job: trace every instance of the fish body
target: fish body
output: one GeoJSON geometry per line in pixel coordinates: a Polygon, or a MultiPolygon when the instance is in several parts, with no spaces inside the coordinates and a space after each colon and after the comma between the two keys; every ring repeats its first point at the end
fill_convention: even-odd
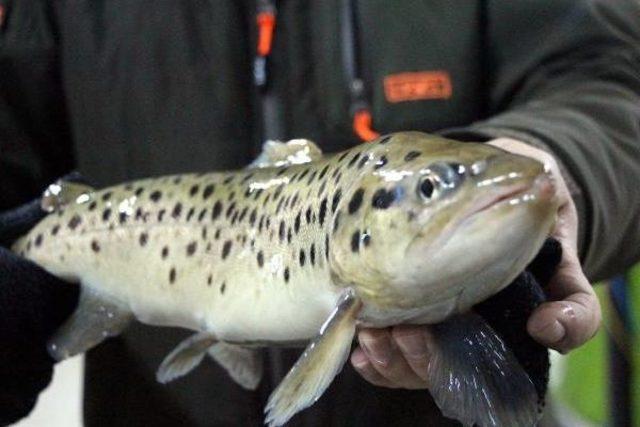
{"type": "Polygon", "coordinates": [[[203,351],[220,342],[213,357],[250,387],[257,383],[229,367],[230,361],[249,360],[244,366],[252,366],[252,353],[245,352],[246,347],[308,341],[315,337],[288,383],[318,377],[308,391],[307,402],[295,402],[285,383],[270,401],[268,422],[278,425],[318,397],[343,364],[356,324],[383,327],[403,323],[434,324],[464,312],[505,287],[531,260],[549,232],[555,217],[552,183],[540,163],[481,144],[466,144],[410,132],[386,136],[371,144],[357,146],[345,152],[323,156],[311,142],[297,141],[268,147],[251,168],[238,171],[179,175],[141,180],[99,190],[67,191],[67,203],[62,203],[64,187],[53,188],[44,200],[54,210],[12,248],[53,274],[82,285],[84,300],[77,314],[53,341],[52,353],[60,359],[94,345],[106,336],[118,333],[131,318],[153,325],[184,327],[198,332],[191,341],[181,344],[165,362],[162,378],[169,379],[187,372],[202,359],[203,351]],[[94,336],[86,325],[81,335],[76,330],[98,311],[105,315],[95,326],[106,323],[114,330],[94,336]],[[325,370],[317,367],[329,360],[325,370]]]}

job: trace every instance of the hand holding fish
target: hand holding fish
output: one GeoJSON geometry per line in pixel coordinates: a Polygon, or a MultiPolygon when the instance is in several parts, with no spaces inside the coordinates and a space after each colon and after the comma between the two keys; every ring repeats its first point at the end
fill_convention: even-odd
{"type": "MultiPolygon", "coordinates": [[[[541,305],[529,319],[527,328],[530,335],[543,345],[564,353],[582,345],[596,333],[601,321],[601,310],[593,289],[585,276],[577,256],[577,236],[578,218],[576,208],[555,159],[548,153],[517,140],[501,138],[488,143],[511,152],[533,158],[542,162],[549,168],[556,182],[556,192],[560,203],[557,222],[552,234],[562,245],[563,255],[559,266],[547,288],[553,301],[541,305]]],[[[351,354],[351,363],[361,376],[374,385],[392,388],[419,389],[427,388],[429,328],[424,326],[397,326],[385,329],[362,329],[358,335],[360,345],[351,354]]]]}

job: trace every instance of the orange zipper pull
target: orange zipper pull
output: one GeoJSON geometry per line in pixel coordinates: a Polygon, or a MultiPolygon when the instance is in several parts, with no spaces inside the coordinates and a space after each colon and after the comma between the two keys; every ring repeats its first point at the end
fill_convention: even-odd
{"type": "Polygon", "coordinates": [[[270,11],[263,11],[258,14],[256,19],[258,27],[258,37],[257,52],[259,56],[267,57],[271,53],[273,38],[276,22],[276,17],[274,12],[270,11]]]}
{"type": "Polygon", "coordinates": [[[355,112],[353,122],[353,129],[357,136],[365,142],[370,142],[374,140],[381,135],[372,128],[372,117],[370,111],[362,109],[355,112]]]}

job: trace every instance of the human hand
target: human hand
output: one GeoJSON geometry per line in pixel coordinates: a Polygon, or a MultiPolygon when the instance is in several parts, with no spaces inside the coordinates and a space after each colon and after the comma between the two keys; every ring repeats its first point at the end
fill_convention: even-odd
{"type": "Polygon", "coordinates": [[[0,214],[0,425],[10,424],[27,415],[35,405],[38,395],[50,383],[54,362],[47,352],[46,343],[49,337],[70,314],[77,304],[78,289],[53,276],[34,264],[14,254],[8,249],[15,238],[29,230],[44,214],[40,208],[38,200],[16,209],[0,214]]]}
{"type": "Polygon", "coordinates": [[[546,289],[550,301],[539,306],[530,317],[527,326],[528,333],[540,343],[563,353],[580,346],[594,336],[600,326],[601,318],[601,307],[592,287],[583,272],[577,253],[578,237],[578,217],[576,208],[556,160],[551,154],[520,141],[506,138],[498,138],[487,143],[513,153],[533,158],[545,164],[554,179],[559,205],[557,222],[551,234],[560,243],[562,250],[562,258],[546,289]]]}

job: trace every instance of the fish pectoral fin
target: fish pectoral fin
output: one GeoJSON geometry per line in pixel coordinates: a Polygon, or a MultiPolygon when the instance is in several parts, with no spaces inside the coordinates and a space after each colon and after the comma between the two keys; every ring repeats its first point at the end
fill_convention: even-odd
{"type": "Polygon", "coordinates": [[[211,332],[199,332],[182,341],[162,362],[156,374],[157,381],[164,384],[185,375],[195,368],[203,359],[210,347],[214,345],[217,341],[216,337],[211,332]]]}
{"type": "Polygon", "coordinates": [[[219,342],[210,347],[208,351],[209,355],[228,372],[229,376],[237,383],[245,389],[252,390],[256,389],[263,375],[263,363],[262,356],[259,350],[242,347],[242,346],[219,342]]]}
{"type": "Polygon", "coordinates": [[[82,353],[94,347],[107,338],[118,335],[130,322],[133,318],[132,314],[115,303],[101,296],[94,291],[85,288],[81,290],[78,307],[66,321],[55,333],[49,341],[47,346],[49,353],[55,360],[60,361],[72,356],[82,353]]]}
{"type": "Polygon", "coordinates": [[[95,190],[93,187],[77,182],[59,180],[48,186],[41,199],[41,208],[47,212],[54,212],[59,210],[68,204],[77,203],[85,203],[91,200],[92,194],[95,190]]]}
{"type": "Polygon", "coordinates": [[[514,355],[497,334],[479,315],[471,313],[453,317],[447,321],[432,327],[434,341],[430,347],[430,361],[428,371],[428,382],[432,396],[444,415],[458,420],[466,426],[478,425],[483,426],[532,426],[536,424],[540,415],[538,397],[533,383],[514,355]]]}
{"type": "Polygon", "coordinates": [[[266,141],[263,145],[262,151],[258,157],[249,165],[249,168],[258,168],[288,166],[295,164],[303,164],[319,160],[323,154],[320,148],[314,142],[304,139],[294,139],[286,142],[272,141],[273,140],[266,141]]]}
{"type": "Polygon", "coordinates": [[[265,409],[266,415],[265,423],[271,426],[281,426],[291,418],[296,413],[314,403],[323,393],[341,369],[348,358],[355,333],[357,315],[361,307],[360,301],[350,289],[342,297],[329,318],[322,327],[318,335],[307,347],[296,363],[270,397],[265,409]]]}

